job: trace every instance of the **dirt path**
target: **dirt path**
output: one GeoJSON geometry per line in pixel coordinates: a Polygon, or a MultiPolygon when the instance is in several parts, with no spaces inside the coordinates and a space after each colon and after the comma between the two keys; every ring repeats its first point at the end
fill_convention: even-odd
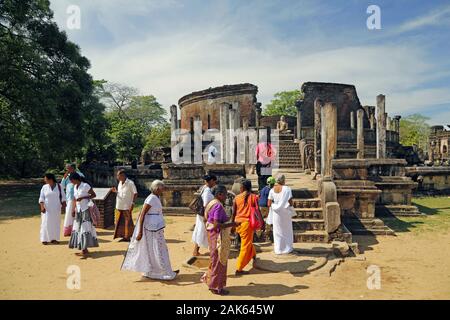
{"type": "MultiPolygon", "coordinates": [[[[99,230],[100,246],[90,259],[82,260],[75,256],[74,251],[67,249],[67,238],[60,245],[42,246],[39,241],[40,217],[32,217],[22,219],[0,220],[0,299],[183,299],[215,299],[199,280],[201,273],[195,270],[182,267],[182,263],[188,258],[192,250],[189,227],[194,223],[194,219],[187,217],[169,217],[170,222],[165,230],[173,267],[182,269],[179,277],[173,282],[143,281],[138,273],[119,271],[127,243],[112,241],[112,230],[99,230]],[[78,265],[81,270],[81,290],[69,290],[66,286],[67,275],[66,271],[69,265],[78,265]]],[[[376,239],[369,237],[358,237],[366,259],[348,259],[338,267],[331,277],[319,272],[308,275],[274,274],[253,270],[251,275],[238,278],[233,276],[235,261],[230,259],[228,269],[228,288],[231,293],[226,299],[266,298],[275,299],[450,299],[450,234],[415,233],[405,232],[395,237],[380,237],[376,239]],[[381,270],[381,290],[369,290],[366,283],[368,276],[366,270],[369,265],[378,265],[381,270]]]]}

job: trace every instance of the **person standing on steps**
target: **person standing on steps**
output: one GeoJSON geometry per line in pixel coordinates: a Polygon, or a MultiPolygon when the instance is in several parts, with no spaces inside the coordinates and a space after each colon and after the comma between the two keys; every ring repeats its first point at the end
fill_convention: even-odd
{"type": "Polygon", "coordinates": [[[291,188],[285,185],[285,176],[281,174],[277,176],[275,185],[269,194],[268,201],[268,206],[270,207],[270,211],[269,215],[271,215],[273,226],[274,250],[275,254],[290,254],[293,250],[293,230],[292,219],[293,209],[292,205],[293,203],[292,199],[293,197],[291,188]]]}

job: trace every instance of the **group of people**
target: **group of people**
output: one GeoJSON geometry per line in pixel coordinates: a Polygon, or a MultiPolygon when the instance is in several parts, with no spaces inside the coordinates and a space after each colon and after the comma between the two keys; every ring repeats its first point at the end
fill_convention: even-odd
{"type": "MultiPolygon", "coordinates": [[[[292,191],[285,183],[285,177],[281,175],[267,178],[267,185],[257,194],[252,191],[251,180],[241,179],[232,206],[231,217],[225,209],[225,202],[228,197],[228,191],[224,185],[218,185],[216,175],[206,175],[200,193],[204,210],[202,215],[197,215],[192,240],[194,244],[194,256],[200,255],[200,248],[208,248],[210,258],[208,271],[200,278],[213,294],[224,295],[229,292],[225,289],[227,277],[227,263],[231,247],[231,233],[237,233],[240,239],[240,249],[235,272],[237,276],[250,273],[244,270],[249,263],[257,257],[253,241],[255,232],[250,223],[252,213],[256,209],[261,211],[267,223],[273,226],[274,251],[277,254],[287,254],[293,251],[292,209],[292,191]]],[[[164,191],[164,183],[160,180],[153,181],[150,188],[152,192],[145,200],[135,225],[133,221],[132,213],[138,193],[135,185],[126,175],[124,169],[117,172],[118,187],[111,188],[111,192],[117,193],[114,237],[130,242],[121,269],[139,272],[145,277],[161,280],[173,280],[180,270],[173,270],[170,261],[168,249],[164,235],[165,223],[162,210],[161,197],[164,191]]],[[[65,208],[64,236],[70,236],[69,247],[79,249],[78,255],[85,257],[89,254],[88,248],[98,247],[98,243],[92,210],[95,205],[91,200],[96,196],[91,186],[86,182],[82,173],[73,165],[69,165],[60,185],[53,174],[45,174],[45,184],[42,188],[39,200],[41,208],[41,241],[45,246],[49,243],[59,243],[61,210],[65,208]]]]}
{"type": "Polygon", "coordinates": [[[267,224],[273,225],[274,249],[275,254],[290,254],[293,250],[293,239],[292,218],[294,211],[292,204],[292,191],[285,183],[285,176],[269,177],[266,185],[258,195],[252,192],[252,184],[250,180],[244,179],[239,180],[239,190],[234,198],[231,218],[227,215],[224,207],[228,192],[225,187],[217,184],[217,178],[213,175],[205,175],[204,180],[204,185],[199,192],[201,196],[204,208],[204,216],[197,215],[192,240],[194,244],[194,256],[200,255],[199,249],[203,247],[209,249],[210,261],[208,272],[201,278],[213,293],[223,295],[229,292],[225,290],[228,255],[231,247],[230,234],[235,231],[239,236],[240,240],[239,255],[237,259],[235,275],[239,276],[249,274],[244,269],[250,262],[256,258],[256,251],[253,242],[255,231],[250,224],[250,216],[255,208],[261,211],[266,220],[267,224]]]}
{"type": "Polygon", "coordinates": [[[96,231],[93,224],[92,211],[93,202],[90,200],[97,197],[91,186],[85,181],[84,176],[76,167],[74,164],[69,164],[60,185],[57,181],[54,174],[48,173],[43,177],[45,183],[40,192],[39,202],[41,214],[40,240],[43,245],[54,244],[59,244],[60,238],[60,231],[61,211],[65,211],[64,228],[63,232],[65,237],[70,235],[69,248],[81,250],[76,254],[85,257],[89,253],[88,248],[93,247],[98,247],[98,243],[96,231]]]}

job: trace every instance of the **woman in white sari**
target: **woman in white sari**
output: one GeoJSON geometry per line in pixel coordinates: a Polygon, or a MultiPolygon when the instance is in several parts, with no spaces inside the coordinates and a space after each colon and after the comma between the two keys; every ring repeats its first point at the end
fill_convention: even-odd
{"type": "Polygon", "coordinates": [[[274,250],[275,254],[287,254],[293,252],[293,237],[292,214],[293,210],[292,205],[292,191],[289,187],[285,185],[285,175],[279,175],[276,179],[276,185],[270,190],[268,198],[268,205],[270,209],[270,221],[273,226],[274,250]]]}
{"type": "Polygon", "coordinates": [[[66,204],[64,190],[57,182],[54,174],[46,174],[44,178],[45,184],[41,190],[39,200],[41,215],[40,240],[44,246],[50,242],[54,244],[58,244],[60,239],[61,210],[66,204]]]}
{"type": "Polygon", "coordinates": [[[175,278],[179,270],[172,271],[167,245],[164,236],[164,231],[165,225],[160,198],[162,194],[164,186],[163,182],[159,180],[154,180],[151,185],[151,193],[146,199],[140,214],[121,269],[131,271],[142,272],[144,277],[161,280],[171,280],[175,278]]]}

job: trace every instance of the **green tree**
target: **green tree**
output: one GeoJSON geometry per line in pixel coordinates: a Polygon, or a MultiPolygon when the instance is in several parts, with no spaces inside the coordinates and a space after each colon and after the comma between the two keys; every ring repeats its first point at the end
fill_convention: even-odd
{"type": "Polygon", "coordinates": [[[40,174],[49,167],[61,167],[65,159],[73,159],[82,154],[87,142],[92,143],[96,135],[95,125],[103,123],[103,106],[93,94],[94,85],[91,77],[87,71],[90,66],[89,61],[81,54],[78,46],[68,40],[65,32],[61,32],[53,20],[53,13],[49,7],[49,1],[43,0],[22,1],[18,0],[1,0],[0,5],[0,99],[1,103],[0,124],[0,148],[2,155],[0,159],[0,175],[26,176],[40,174]]]}
{"type": "Polygon", "coordinates": [[[112,142],[114,151],[118,155],[118,160],[124,163],[139,159],[143,146],[143,139],[142,132],[140,129],[138,121],[133,119],[124,119],[119,117],[117,113],[110,113],[106,115],[110,125],[108,132],[108,135],[112,142]]]}
{"type": "MultiPolygon", "coordinates": [[[[109,123],[108,136],[112,142],[112,146],[120,161],[127,162],[138,158],[144,146],[146,146],[146,151],[151,150],[152,147],[164,145],[161,134],[166,132],[168,124],[165,118],[167,112],[153,95],[140,95],[138,89],[123,84],[115,83],[110,83],[102,80],[97,82],[98,88],[97,95],[106,105],[106,115],[109,123]]],[[[170,142],[170,126],[169,128],[169,144],[170,142]]]]}
{"type": "Polygon", "coordinates": [[[279,116],[283,115],[288,116],[296,116],[296,101],[302,98],[302,93],[298,90],[294,90],[292,91],[285,91],[279,92],[274,95],[274,99],[268,104],[264,107],[263,114],[265,116],[279,116]]]}
{"type": "Polygon", "coordinates": [[[428,138],[430,127],[427,121],[431,118],[418,114],[413,114],[400,120],[400,143],[405,146],[411,146],[416,145],[423,150],[426,151],[428,146],[428,138]]]}
{"type": "Polygon", "coordinates": [[[147,136],[146,138],[146,142],[144,148],[145,151],[150,151],[158,147],[168,147],[170,146],[171,134],[171,128],[169,123],[165,123],[156,126],[152,128],[150,132],[147,136]]]}

